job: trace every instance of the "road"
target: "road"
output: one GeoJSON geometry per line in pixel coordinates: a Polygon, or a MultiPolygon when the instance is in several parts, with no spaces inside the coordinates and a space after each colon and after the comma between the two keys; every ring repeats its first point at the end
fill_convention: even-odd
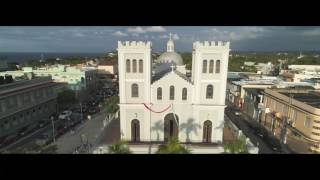
{"type": "Polygon", "coordinates": [[[240,129],[241,129],[245,136],[247,136],[251,141],[253,143],[259,147],[259,154],[279,154],[280,152],[276,150],[274,150],[268,141],[273,141],[270,139],[264,139],[255,133],[255,129],[258,128],[256,129],[260,128],[252,124],[249,124],[249,122],[245,120],[242,116],[238,116],[234,114],[235,110],[233,109],[228,108],[227,110],[226,108],[226,116],[240,129]]]}
{"type": "Polygon", "coordinates": [[[106,116],[106,112],[100,112],[97,114],[93,115],[91,120],[88,120],[76,127],[74,133],[70,132],[68,132],[60,137],[60,138],[56,140],[57,149],[57,153],[60,154],[69,154],[73,153],[76,148],[82,144],[82,137],[86,137],[85,138],[89,144],[90,143],[94,146],[96,145],[98,140],[99,140],[100,134],[104,132],[103,120],[104,120],[106,116]]]}

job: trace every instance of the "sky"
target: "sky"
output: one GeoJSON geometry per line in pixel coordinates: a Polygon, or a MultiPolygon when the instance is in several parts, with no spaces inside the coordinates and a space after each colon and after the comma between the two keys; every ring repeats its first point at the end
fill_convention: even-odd
{"type": "Polygon", "coordinates": [[[288,27],[276,26],[131,26],[56,26],[8,26],[0,26],[0,52],[100,52],[107,52],[115,50],[117,45],[117,41],[152,41],[153,51],[161,52],[165,50],[167,41],[170,33],[174,34],[175,50],[179,52],[186,52],[192,50],[192,43],[196,41],[230,41],[231,50],[238,51],[309,51],[320,50],[320,26],[292,26],[288,27]]]}

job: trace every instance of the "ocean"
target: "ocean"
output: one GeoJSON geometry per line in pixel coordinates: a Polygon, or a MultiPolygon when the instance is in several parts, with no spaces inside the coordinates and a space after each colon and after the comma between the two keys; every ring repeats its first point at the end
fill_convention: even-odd
{"type": "Polygon", "coordinates": [[[29,60],[40,60],[43,56],[43,59],[61,58],[61,59],[69,57],[82,57],[93,58],[101,56],[108,54],[106,53],[62,53],[50,53],[32,52],[28,53],[16,52],[0,52],[0,60],[5,60],[8,62],[12,62],[23,63],[29,60]]]}

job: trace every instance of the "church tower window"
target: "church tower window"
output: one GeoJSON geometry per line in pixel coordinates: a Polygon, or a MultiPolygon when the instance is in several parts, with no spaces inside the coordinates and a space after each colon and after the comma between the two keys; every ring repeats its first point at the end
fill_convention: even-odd
{"type": "Polygon", "coordinates": [[[130,73],[131,70],[130,65],[130,60],[128,58],[126,61],[126,72],[129,73],[130,73]]]}
{"type": "Polygon", "coordinates": [[[207,73],[207,60],[203,60],[203,62],[202,73],[207,73]]]}
{"type": "Polygon", "coordinates": [[[143,73],[143,60],[141,58],[139,61],[139,73],[143,73]]]}
{"type": "Polygon", "coordinates": [[[213,73],[214,65],[214,61],[212,60],[210,60],[209,67],[209,73],[213,73]]]}
{"type": "Polygon", "coordinates": [[[216,63],[216,73],[220,73],[220,60],[217,60],[216,63]]]}
{"type": "Polygon", "coordinates": [[[136,73],[137,71],[137,60],[135,59],[133,59],[133,60],[132,64],[133,62],[132,69],[133,73],[136,73]]]}
{"type": "Polygon", "coordinates": [[[134,97],[139,97],[139,89],[137,84],[132,84],[131,91],[131,96],[134,97]]]}
{"type": "Polygon", "coordinates": [[[208,85],[206,91],[206,98],[208,99],[212,99],[213,97],[213,86],[212,85],[208,85]]]}

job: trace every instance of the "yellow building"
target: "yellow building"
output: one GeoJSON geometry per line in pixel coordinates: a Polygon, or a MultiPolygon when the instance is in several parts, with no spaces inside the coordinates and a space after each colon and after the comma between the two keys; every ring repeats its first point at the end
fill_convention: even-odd
{"type": "Polygon", "coordinates": [[[263,104],[264,102],[264,110],[261,117],[261,124],[274,134],[276,138],[280,139],[280,141],[288,145],[289,148],[295,152],[300,153],[305,153],[320,152],[320,93],[310,89],[301,89],[288,88],[284,89],[266,89],[263,104]]]}

